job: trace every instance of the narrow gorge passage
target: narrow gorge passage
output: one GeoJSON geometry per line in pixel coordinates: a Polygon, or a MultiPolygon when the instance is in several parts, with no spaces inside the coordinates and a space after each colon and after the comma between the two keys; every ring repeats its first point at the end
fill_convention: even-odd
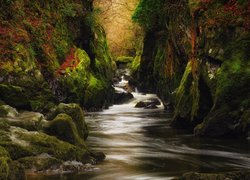
{"type": "MultiPolygon", "coordinates": [[[[90,134],[86,144],[93,150],[105,152],[106,160],[99,164],[94,166],[88,171],[73,175],[67,174],[56,176],[45,176],[41,178],[46,180],[55,178],[75,180],[85,179],[100,180],[104,179],[121,180],[131,180],[172,179],[180,176],[185,172],[189,171],[210,172],[224,172],[240,170],[244,168],[248,170],[250,162],[249,146],[244,140],[204,139],[194,138],[192,135],[182,130],[175,130],[169,126],[173,114],[165,110],[162,104],[156,109],[135,108],[136,103],[158,97],[154,94],[144,94],[133,92],[134,97],[130,102],[119,105],[115,105],[102,112],[94,112],[86,114],[86,120],[90,129],[90,134]]],[[[127,82],[123,79],[118,86],[127,82]]]]}
{"type": "Polygon", "coordinates": [[[175,130],[169,126],[173,114],[166,111],[161,104],[158,109],[151,109],[135,108],[136,103],[158,97],[154,94],[143,94],[133,92],[134,99],[127,103],[120,105],[115,105],[102,112],[89,113],[86,118],[90,128],[90,136],[87,143],[90,148],[96,151],[100,151],[104,152],[106,156],[106,160],[97,166],[94,171],[85,173],[81,175],[73,176],[77,179],[91,179],[96,180],[100,179],[129,180],[170,179],[181,176],[185,172],[189,171],[208,172],[223,172],[234,171],[242,169],[248,169],[250,164],[249,145],[243,140],[204,139],[194,138],[193,135],[181,130],[175,130]]]}
{"type": "Polygon", "coordinates": [[[250,180],[250,24],[250,0],[66,0],[54,1],[0,0],[0,180],[141,180],[246,180],[250,180]]]}

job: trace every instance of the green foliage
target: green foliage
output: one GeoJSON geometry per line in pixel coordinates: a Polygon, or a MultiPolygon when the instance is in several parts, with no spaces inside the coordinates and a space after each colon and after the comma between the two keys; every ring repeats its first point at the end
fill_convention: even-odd
{"type": "Polygon", "coordinates": [[[133,21],[138,23],[142,26],[147,29],[151,29],[157,27],[157,25],[162,24],[165,20],[165,15],[163,9],[165,1],[166,0],[141,0],[138,5],[132,17],[133,21]]]}
{"type": "Polygon", "coordinates": [[[116,62],[121,63],[128,63],[132,62],[134,58],[129,56],[119,56],[121,57],[117,57],[115,60],[116,62]]]}
{"type": "Polygon", "coordinates": [[[132,72],[133,75],[136,71],[137,73],[137,71],[139,68],[141,60],[141,54],[137,54],[135,58],[133,60],[131,64],[130,68],[132,72]]]}
{"type": "Polygon", "coordinates": [[[105,99],[106,94],[107,90],[107,84],[103,78],[101,78],[99,79],[92,74],[91,74],[88,85],[87,90],[86,88],[84,99],[84,103],[85,107],[89,108],[94,107],[97,109],[101,109],[103,106],[106,100],[105,99]]]}

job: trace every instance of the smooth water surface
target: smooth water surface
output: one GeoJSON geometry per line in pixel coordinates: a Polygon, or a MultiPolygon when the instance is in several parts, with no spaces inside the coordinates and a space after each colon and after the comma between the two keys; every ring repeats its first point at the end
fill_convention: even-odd
{"type": "Polygon", "coordinates": [[[92,178],[97,179],[165,179],[180,175],[188,171],[212,172],[237,170],[243,168],[250,168],[250,161],[249,144],[247,141],[231,140],[208,140],[195,138],[191,135],[184,132],[173,130],[169,125],[172,115],[163,110],[163,106],[156,110],[142,109],[134,108],[135,103],[139,100],[154,97],[154,95],[144,95],[134,94],[136,100],[128,104],[114,106],[103,112],[90,115],[87,119],[91,127],[91,134],[89,138],[89,146],[93,149],[104,152],[107,156],[106,161],[100,165],[99,170],[92,178]]]}
{"type": "Polygon", "coordinates": [[[250,141],[235,139],[236,140],[203,139],[199,139],[185,132],[172,129],[169,125],[172,114],[164,111],[162,105],[157,109],[142,109],[134,108],[135,103],[141,100],[155,97],[155,95],[142,95],[134,93],[135,99],[131,102],[127,104],[113,106],[102,112],[91,113],[87,114],[86,119],[90,128],[90,134],[87,141],[88,146],[95,151],[103,151],[106,155],[106,160],[100,164],[96,165],[94,169],[77,175],[68,175],[49,177],[45,179],[83,179],[104,180],[108,179],[112,180],[119,179],[129,180],[168,179],[179,176],[188,171],[209,172],[220,172],[237,170],[250,168],[250,154],[249,149],[250,141]]]}

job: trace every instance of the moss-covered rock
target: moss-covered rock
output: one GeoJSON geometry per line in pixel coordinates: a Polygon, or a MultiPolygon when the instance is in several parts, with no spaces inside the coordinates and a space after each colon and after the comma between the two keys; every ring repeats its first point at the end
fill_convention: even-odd
{"type": "Polygon", "coordinates": [[[218,73],[218,77],[215,96],[215,100],[213,108],[209,114],[207,115],[202,124],[199,125],[195,130],[195,134],[201,136],[210,136],[214,137],[223,136],[229,136],[242,135],[247,133],[243,129],[239,131],[239,125],[244,112],[250,107],[250,89],[249,84],[250,80],[249,59],[249,44],[247,40],[250,37],[245,37],[245,39],[236,40],[227,45],[226,54],[223,58],[227,59],[222,65],[218,73]]]}
{"type": "Polygon", "coordinates": [[[189,62],[184,73],[181,81],[176,93],[175,111],[173,120],[171,124],[172,126],[177,127],[186,128],[192,130],[196,125],[200,123],[210,110],[212,106],[212,99],[210,91],[208,86],[205,82],[203,77],[202,74],[194,75],[193,75],[191,67],[191,62],[189,62]]]}
{"type": "Polygon", "coordinates": [[[52,157],[50,155],[46,154],[42,154],[35,156],[31,156],[18,159],[18,163],[19,162],[23,165],[25,169],[32,169],[34,171],[42,171],[47,170],[53,167],[59,167],[62,162],[62,161],[52,157]]]}
{"type": "Polygon", "coordinates": [[[24,129],[16,127],[11,127],[5,131],[1,131],[0,137],[1,137],[0,145],[6,149],[10,153],[10,157],[15,160],[21,158],[29,156],[35,156],[44,153],[46,153],[57,159],[62,160],[75,160],[80,161],[86,163],[94,163],[96,160],[92,157],[87,149],[82,147],[78,147],[68,143],[60,140],[55,137],[39,132],[35,131],[28,131],[24,129]]]}
{"type": "Polygon", "coordinates": [[[50,121],[46,124],[45,124],[43,128],[46,133],[50,135],[53,135],[62,140],[70,143],[73,144],[87,148],[86,147],[82,138],[79,136],[77,127],[76,125],[70,116],[66,114],[59,114],[51,121],[50,121]]]}
{"type": "Polygon", "coordinates": [[[61,103],[49,114],[48,115],[48,119],[52,120],[52,119],[56,118],[57,115],[63,113],[68,115],[72,118],[74,123],[75,123],[78,133],[81,138],[85,140],[87,137],[89,132],[88,129],[87,125],[84,119],[84,113],[81,107],[77,104],[67,104],[61,103]]]}
{"type": "Polygon", "coordinates": [[[2,84],[0,84],[0,95],[1,99],[7,103],[8,105],[19,108],[30,108],[30,104],[28,99],[24,91],[21,87],[17,86],[2,84]]]}
{"type": "Polygon", "coordinates": [[[0,105],[0,118],[3,117],[14,117],[18,115],[18,113],[16,109],[8,105],[0,105]]]}
{"type": "Polygon", "coordinates": [[[134,58],[135,57],[125,56],[119,56],[121,57],[117,57],[115,60],[116,63],[119,67],[119,64],[125,64],[132,63],[132,62],[134,58]]]}
{"type": "Polygon", "coordinates": [[[4,148],[0,146],[0,178],[1,180],[12,179],[25,179],[25,175],[24,168],[20,163],[12,161],[9,154],[4,148]]]}
{"type": "Polygon", "coordinates": [[[39,113],[35,112],[31,112],[25,111],[27,112],[18,113],[17,115],[13,116],[8,116],[4,118],[5,117],[1,118],[0,117],[0,121],[5,122],[10,125],[13,126],[20,127],[27,130],[33,131],[37,130],[41,130],[43,122],[47,120],[45,120],[43,115],[39,113]]]}
{"type": "Polygon", "coordinates": [[[8,153],[4,148],[0,147],[0,179],[7,179],[9,175],[10,174],[9,169],[8,161],[10,161],[10,157],[8,153]]]}
{"type": "Polygon", "coordinates": [[[93,75],[91,75],[89,80],[87,88],[85,92],[84,99],[84,107],[86,107],[88,109],[98,110],[103,108],[103,107],[108,104],[105,102],[111,101],[113,101],[109,99],[105,99],[108,97],[109,91],[112,92],[113,88],[108,86],[107,83],[104,78],[98,78],[93,75]]]}
{"type": "Polygon", "coordinates": [[[3,31],[0,38],[3,45],[0,55],[0,90],[1,100],[14,107],[20,109],[37,111],[47,113],[53,106],[59,102],[84,104],[84,100],[85,92],[89,84],[90,74],[94,73],[103,78],[106,83],[111,87],[111,81],[113,70],[112,65],[113,61],[109,53],[104,29],[98,24],[93,12],[92,2],[86,0],[82,1],[73,0],[56,2],[48,2],[46,6],[40,1],[29,3],[22,0],[18,0],[14,2],[2,2],[5,4],[0,7],[0,24],[3,31]],[[18,5],[18,11],[15,10],[18,5]]]}

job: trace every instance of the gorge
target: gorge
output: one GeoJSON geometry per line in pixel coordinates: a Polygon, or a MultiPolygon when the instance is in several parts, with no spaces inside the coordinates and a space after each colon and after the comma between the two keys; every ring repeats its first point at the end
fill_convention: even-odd
{"type": "Polygon", "coordinates": [[[217,179],[250,179],[250,153],[249,149],[250,131],[250,43],[250,2],[246,0],[89,0],[32,1],[20,0],[0,0],[0,155],[0,179],[217,179]]]}

